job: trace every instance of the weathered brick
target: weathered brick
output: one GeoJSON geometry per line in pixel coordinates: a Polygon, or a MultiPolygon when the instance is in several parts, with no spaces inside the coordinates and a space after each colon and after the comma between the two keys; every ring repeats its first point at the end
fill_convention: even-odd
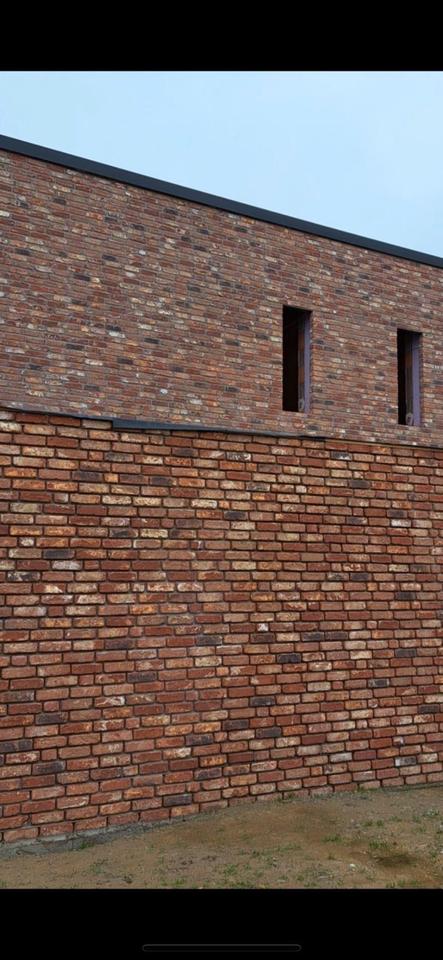
{"type": "Polygon", "coordinates": [[[0,372],[0,598],[2,606],[0,666],[0,834],[8,841],[174,817],[278,792],[318,792],[370,786],[441,781],[440,731],[443,451],[443,382],[439,376],[441,275],[433,267],[180,200],[0,151],[0,166],[8,176],[2,200],[13,215],[3,226],[2,276],[7,279],[0,372]],[[309,415],[281,410],[282,300],[312,310],[312,403],[309,415]],[[396,333],[399,323],[423,332],[426,421],[422,429],[397,424],[396,333]],[[193,431],[120,428],[109,419],[110,409],[116,416],[193,424],[193,431]],[[55,188],[66,187],[66,218],[51,219],[50,202],[55,188]],[[17,264],[10,252],[27,250],[35,224],[42,242],[17,264]],[[28,212],[16,219],[15,196],[28,196],[28,212]],[[43,234],[34,217],[49,204],[43,234]],[[301,436],[266,436],[259,430],[301,436]],[[53,255],[62,242],[64,257],[53,255]]]}
{"type": "Polygon", "coordinates": [[[178,795],[168,796],[164,798],[163,803],[165,807],[170,807],[183,806],[188,805],[192,803],[192,794],[176,794],[178,795]]]}
{"type": "Polygon", "coordinates": [[[278,654],[276,658],[277,662],[281,664],[288,663],[297,663],[301,662],[301,654],[293,653],[288,653],[284,654],[278,654]]]}

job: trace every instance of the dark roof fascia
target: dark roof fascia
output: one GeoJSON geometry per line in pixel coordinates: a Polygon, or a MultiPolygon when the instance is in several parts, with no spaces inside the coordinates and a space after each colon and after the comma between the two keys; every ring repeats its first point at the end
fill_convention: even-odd
{"type": "Polygon", "coordinates": [[[0,149],[95,176],[104,178],[217,209],[230,213],[353,246],[442,269],[443,265],[443,258],[313,223],[213,195],[90,160],[6,136],[0,134],[0,149]]]}

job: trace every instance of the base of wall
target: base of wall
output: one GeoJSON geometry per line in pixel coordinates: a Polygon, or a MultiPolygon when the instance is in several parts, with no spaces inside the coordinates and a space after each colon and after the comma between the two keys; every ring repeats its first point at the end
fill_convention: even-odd
{"type": "MultiPolygon", "coordinates": [[[[300,793],[270,797],[244,798],[215,810],[207,810],[202,813],[175,817],[155,822],[140,822],[126,826],[87,830],[80,832],[62,834],[45,838],[25,840],[12,843],[0,842],[0,859],[11,859],[23,853],[34,855],[82,849],[86,846],[102,845],[123,838],[133,838],[163,827],[172,827],[181,822],[200,821],[234,806],[242,805],[251,806],[257,803],[271,803],[278,799],[283,802],[292,803],[310,796],[314,800],[337,795],[345,791],[319,792],[314,794],[300,793]]],[[[443,784],[443,779],[434,783],[409,785],[407,790],[418,790],[424,787],[428,790],[437,789],[443,784]]],[[[405,785],[399,787],[385,788],[391,793],[398,793],[400,798],[405,785]]],[[[348,792],[360,793],[357,786],[348,792]]],[[[379,785],[375,785],[364,789],[378,789],[379,785]]]]}

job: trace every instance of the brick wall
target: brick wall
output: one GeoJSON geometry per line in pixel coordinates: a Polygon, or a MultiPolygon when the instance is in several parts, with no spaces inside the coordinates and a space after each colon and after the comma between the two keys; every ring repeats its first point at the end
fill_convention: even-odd
{"type": "Polygon", "coordinates": [[[370,786],[423,783],[443,780],[441,656],[443,593],[443,451],[344,441],[289,440],[201,433],[112,431],[110,423],[5,411],[0,412],[0,595],[2,606],[0,706],[0,836],[9,841],[165,818],[294,791],[301,793],[370,786]]]}
{"type": "Polygon", "coordinates": [[[443,444],[443,344],[441,333],[443,270],[307,234],[0,150],[0,305],[0,403],[55,411],[246,428],[263,428],[387,441],[443,444]],[[283,412],[281,374],[282,305],[287,304],[312,311],[311,404],[309,415],[283,412]],[[414,428],[397,425],[396,327],[403,327],[423,333],[423,426],[414,428]]]}

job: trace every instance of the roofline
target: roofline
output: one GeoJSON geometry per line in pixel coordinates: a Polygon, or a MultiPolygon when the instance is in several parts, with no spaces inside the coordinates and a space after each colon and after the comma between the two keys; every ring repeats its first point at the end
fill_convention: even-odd
{"type": "Polygon", "coordinates": [[[95,176],[119,182],[143,189],[225,211],[230,213],[353,246],[442,269],[443,265],[443,258],[324,226],[210,194],[69,154],[0,134],[0,149],[95,176]]]}

